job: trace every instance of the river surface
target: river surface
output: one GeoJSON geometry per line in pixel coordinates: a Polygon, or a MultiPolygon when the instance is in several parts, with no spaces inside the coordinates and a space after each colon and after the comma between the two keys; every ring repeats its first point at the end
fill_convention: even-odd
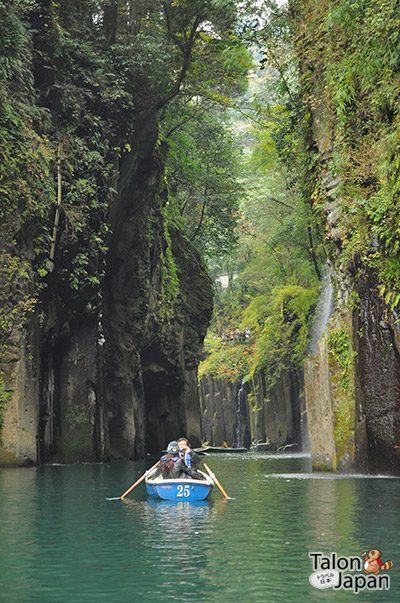
{"type": "Polygon", "coordinates": [[[167,601],[224,603],[329,602],[353,601],[400,602],[400,479],[383,477],[336,477],[310,473],[310,458],[305,455],[249,452],[244,454],[210,455],[207,461],[232,499],[225,500],[215,487],[210,499],[199,503],[155,501],[147,497],[144,483],[137,486],[125,500],[109,500],[122,494],[156,459],[120,463],[11,469],[0,469],[0,602],[132,602],[155,603],[167,601]],[[310,552],[320,552],[330,558],[333,551],[342,557],[359,557],[371,548],[380,548],[383,561],[393,560],[393,568],[383,573],[390,577],[390,590],[363,590],[356,595],[352,590],[316,589],[308,582],[313,570],[310,552]]]}

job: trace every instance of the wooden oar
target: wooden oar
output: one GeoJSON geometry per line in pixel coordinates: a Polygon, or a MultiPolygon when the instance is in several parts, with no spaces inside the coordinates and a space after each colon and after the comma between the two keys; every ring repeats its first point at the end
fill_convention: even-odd
{"type": "Polygon", "coordinates": [[[158,466],[160,461],[157,461],[157,463],[143,474],[120,498],[123,499],[140,483],[144,480],[147,474],[149,473],[158,466]]]}
{"type": "Polygon", "coordinates": [[[212,479],[220,490],[222,494],[223,494],[225,498],[229,498],[228,494],[226,492],[218,480],[215,475],[210,469],[205,462],[204,464],[203,462],[204,466],[212,479]]]}

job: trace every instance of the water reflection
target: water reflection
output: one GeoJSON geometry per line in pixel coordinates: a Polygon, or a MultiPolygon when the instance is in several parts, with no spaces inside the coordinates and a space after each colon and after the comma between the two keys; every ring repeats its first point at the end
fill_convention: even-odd
{"type": "Polygon", "coordinates": [[[347,475],[343,474],[315,473],[310,474],[310,473],[277,473],[267,476],[272,477],[285,479],[289,480],[294,479],[319,480],[327,480],[331,481],[338,480],[366,479],[370,480],[387,479],[400,479],[398,476],[382,475],[376,475],[374,476],[362,474],[355,474],[347,475]]]}
{"type": "MultiPolygon", "coordinates": [[[[33,601],[55,603],[123,600],[156,603],[170,600],[200,603],[247,601],[254,603],[298,601],[308,603],[323,597],[333,603],[354,600],[354,595],[338,592],[320,592],[310,586],[308,578],[311,572],[310,551],[337,552],[343,555],[359,555],[365,550],[377,547],[396,564],[400,558],[400,549],[397,536],[400,528],[400,480],[365,476],[337,476],[310,473],[309,456],[290,453],[249,453],[245,455],[212,455],[206,460],[232,498],[227,501],[216,488],[209,499],[202,501],[163,501],[148,497],[143,483],[124,500],[106,500],[123,492],[153,463],[151,459],[129,463],[0,470],[0,600],[23,603],[33,601]]],[[[359,601],[400,601],[399,586],[393,578],[390,597],[379,598],[379,593],[363,593],[359,601]]]]}
{"type": "Polygon", "coordinates": [[[151,497],[148,497],[147,501],[148,505],[148,508],[156,509],[159,513],[171,512],[174,514],[181,514],[186,511],[191,517],[197,509],[208,509],[211,503],[207,500],[191,501],[186,501],[164,500],[159,499],[151,497]]]}

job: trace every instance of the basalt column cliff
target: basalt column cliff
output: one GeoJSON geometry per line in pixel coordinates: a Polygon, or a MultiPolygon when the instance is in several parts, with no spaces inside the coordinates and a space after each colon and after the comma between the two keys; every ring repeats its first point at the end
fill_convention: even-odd
{"type": "Polygon", "coordinates": [[[168,441],[184,433],[196,444],[200,445],[199,401],[197,387],[197,369],[201,347],[212,310],[211,282],[198,256],[180,232],[174,229],[168,233],[162,211],[162,196],[158,195],[162,170],[162,155],[154,150],[157,139],[157,121],[151,115],[140,127],[133,147],[140,150],[130,154],[122,164],[120,193],[112,209],[111,218],[112,237],[107,265],[104,314],[105,352],[107,371],[106,390],[111,450],[114,456],[130,457],[148,450],[154,453],[165,447],[168,441]],[[147,445],[144,440],[145,424],[150,438],[147,445]]]}
{"type": "Polygon", "coordinates": [[[315,468],[349,471],[360,470],[381,473],[399,472],[400,455],[400,423],[399,254],[398,168],[399,142],[398,98],[399,94],[399,10],[390,2],[355,3],[307,0],[289,3],[294,22],[302,86],[306,105],[307,137],[305,148],[307,159],[304,186],[325,240],[336,298],[335,312],[320,343],[318,354],[307,362],[305,380],[312,460],[315,468]]]}
{"type": "MultiPolygon", "coordinates": [[[[97,3],[72,1],[63,6],[47,1],[31,6],[24,2],[0,9],[0,26],[6,60],[1,63],[0,123],[4,135],[1,140],[0,321],[0,464],[59,463],[132,458],[163,449],[170,439],[186,434],[194,445],[200,444],[200,410],[197,389],[197,369],[202,343],[212,311],[212,284],[197,252],[164,211],[168,196],[164,173],[167,144],[159,139],[160,96],[148,74],[137,63],[141,40],[137,36],[141,15],[131,14],[128,28],[126,13],[117,14],[118,3],[108,2],[102,13],[97,3]],[[122,71],[129,63],[129,77],[122,71]]],[[[159,35],[161,28],[153,27],[147,35],[159,35]]],[[[179,85],[165,99],[166,104],[179,90],[179,85]]],[[[147,18],[163,18],[157,10],[147,18]]]]}
{"type": "MultiPolygon", "coordinates": [[[[178,434],[187,434],[196,445],[200,443],[200,413],[197,389],[197,369],[201,346],[212,310],[212,293],[210,280],[198,256],[178,230],[168,232],[162,213],[162,202],[159,192],[163,170],[162,157],[155,150],[157,123],[153,115],[135,134],[135,146],[139,152],[129,154],[122,163],[120,192],[113,203],[110,220],[112,230],[101,289],[97,292],[81,290],[81,305],[71,311],[57,289],[57,277],[53,274],[42,303],[41,315],[33,311],[19,323],[15,321],[8,342],[10,350],[2,359],[6,399],[3,412],[2,452],[4,463],[24,463],[55,460],[65,462],[114,458],[126,459],[141,456],[147,451],[157,452],[178,434]]],[[[25,280],[4,287],[3,293],[24,295],[25,280]]]]}

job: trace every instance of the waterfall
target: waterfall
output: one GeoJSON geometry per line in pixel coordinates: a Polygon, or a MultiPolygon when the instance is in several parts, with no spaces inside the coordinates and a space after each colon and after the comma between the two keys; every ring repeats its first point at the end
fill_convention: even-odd
{"type": "MultiPolygon", "coordinates": [[[[308,357],[305,361],[305,368],[310,367],[311,374],[315,372],[315,363],[310,359],[315,357],[319,351],[318,344],[326,328],[334,309],[334,299],[330,271],[326,269],[323,276],[320,294],[310,334],[310,340],[308,357]]],[[[307,403],[307,395],[308,388],[307,384],[306,369],[305,378],[305,397],[300,406],[300,428],[302,443],[302,447],[304,451],[310,451],[310,437],[308,424],[307,403]]]]}
{"type": "Polygon", "coordinates": [[[321,291],[312,328],[311,331],[309,356],[314,357],[318,352],[318,343],[322,335],[326,328],[329,319],[333,313],[334,305],[333,287],[332,286],[330,272],[327,268],[324,274],[321,286],[321,291]]]}
{"type": "Polygon", "coordinates": [[[237,396],[236,421],[236,439],[238,448],[242,448],[244,445],[244,437],[247,424],[246,400],[245,387],[245,382],[246,381],[242,380],[237,396]]]}

